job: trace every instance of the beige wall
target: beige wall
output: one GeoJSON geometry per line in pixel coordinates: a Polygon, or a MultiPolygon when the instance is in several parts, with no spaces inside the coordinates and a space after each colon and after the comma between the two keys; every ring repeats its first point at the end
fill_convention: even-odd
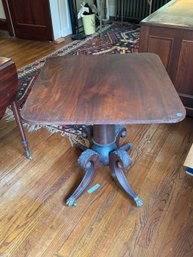
{"type": "Polygon", "coordinates": [[[5,19],[6,18],[5,15],[4,9],[2,4],[2,0],[0,0],[0,19],[5,19]]]}

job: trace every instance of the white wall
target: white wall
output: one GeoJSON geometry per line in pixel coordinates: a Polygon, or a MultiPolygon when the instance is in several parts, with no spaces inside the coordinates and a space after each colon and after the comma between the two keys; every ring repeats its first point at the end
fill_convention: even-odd
{"type": "Polygon", "coordinates": [[[70,16],[68,6],[68,1],[66,0],[50,0],[50,5],[51,13],[53,28],[54,35],[54,39],[58,39],[59,38],[64,37],[72,33],[71,26],[70,16]]]}
{"type": "Polygon", "coordinates": [[[4,10],[2,3],[2,0],[0,0],[0,19],[6,19],[5,13],[4,10]]]}

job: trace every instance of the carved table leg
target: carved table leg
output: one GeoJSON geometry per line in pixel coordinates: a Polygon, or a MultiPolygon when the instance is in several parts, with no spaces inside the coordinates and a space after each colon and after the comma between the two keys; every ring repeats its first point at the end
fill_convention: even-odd
{"type": "MultiPolygon", "coordinates": [[[[132,162],[130,156],[126,151],[132,148],[133,144],[129,143],[124,145],[120,147],[119,144],[120,138],[126,136],[126,130],[123,126],[117,125],[118,126],[110,125],[93,125],[93,127],[86,127],[82,132],[83,137],[89,140],[91,148],[84,151],[78,159],[78,163],[86,170],[86,174],[78,187],[74,192],[68,199],[66,203],[69,206],[75,206],[75,200],[79,197],[89,184],[94,174],[95,170],[95,165],[96,161],[100,161],[102,165],[106,166],[110,164],[110,167],[112,171],[112,175],[114,179],[121,188],[125,191],[128,196],[132,197],[138,206],[142,206],[143,204],[142,200],[141,200],[128,183],[126,178],[124,174],[124,169],[130,166],[132,162]]],[[[85,146],[80,145],[79,148],[85,149],[85,146]]]]}
{"type": "Polygon", "coordinates": [[[19,130],[22,140],[23,148],[24,146],[25,153],[28,159],[32,160],[32,157],[29,149],[27,140],[25,134],[23,127],[23,125],[21,121],[21,119],[17,105],[18,104],[14,101],[11,105],[15,119],[17,123],[19,130]]]}
{"type": "Polygon", "coordinates": [[[99,158],[98,154],[95,151],[88,149],[87,150],[83,152],[80,156],[78,160],[78,164],[83,168],[84,168],[86,172],[81,182],[77,188],[71,196],[67,199],[66,204],[66,205],[71,206],[76,206],[75,200],[80,196],[87,187],[91,181],[93,177],[95,170],[95,165],[99,158]]]}
{"type": "Polygon", "coordinates": [[[120,125],[116,125],[115,127],[116,135],[115,137],[117,148],[120,149],[127,151],[133,148],[133,144],[132,143],[128,143],[124,145],[120,146],[120,140],[121,136],[123,139],[126,135],[126,128],[120,125]]]}
{"type": "Polygon", "coordinates": [[[129,155],[126,151],[119,149],[110,153],[110,166],[112,171],[112,175],[115,181],[124,191],[128,196],[132,197],[134,201],[135,201],[137,206],[142,206],[143,204],[143,202],[139,197],[134,191],[128,183],[124,173],[124,170],[131,165],[132,161],[129,155]]]}
{"type": "Polygon", "coordinates": [[[119,148],[121,150],[127,151],[131,149],[133,149],[133,144],[132,143],[128,143],[124,145],[119,148]]]}

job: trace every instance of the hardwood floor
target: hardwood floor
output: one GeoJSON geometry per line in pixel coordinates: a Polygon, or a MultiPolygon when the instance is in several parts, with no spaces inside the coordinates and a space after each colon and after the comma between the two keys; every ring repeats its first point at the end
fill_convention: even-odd
{"type": "Polygon", "coordinates": [[[8,57],[13,59],[12,60],[16,63],[17,68],[20,68],[27,64],[28,64],[36,60],[45,56],[63,46],[71,41],[70,37],[66,37],[64,42],[63,42],[59,44],[51,42],[39,41],[25,40],[12,37],[10,37],[6,31],[0,31],[0,56],[8,57]]]}
{"type": "MultiPolygon", "coordinates": [[[[193,140],[193,119],[187,118],[182,122],[177,124],[163,125],[137,125],[127,126],[128,134],[126,139],[134,143],[134,148],[131,152],[134,163],[127,173],[127,177],[130,183],[143,199],[144,207],[136,208],[133,204],[115,185],[110,176],[108,168],[99,168],[92,185],[98,183],[102,186],[90,195],[86,191],[77,202],[77,208],[66,207],[63,203],[76,183],[81,179],[83,172],[76,163],[76,159],[80,152],[71,147],[68,139],[57,134],[50,134],[45,129],[32,133],[26,132],[33,160],[29,161],[25,156],[21,144],[18,130],[14,121],[8,122],[0,120],[0,247],[0,256],[27,257],[160,257],[193,257],[193,178],[185,173],[182,165],[193,140]]],[[[18,67],[23,66],[62,45],[12,39],[5,37],[0,37],[0,54],[8,57],[12,57],[18,67]]]]}

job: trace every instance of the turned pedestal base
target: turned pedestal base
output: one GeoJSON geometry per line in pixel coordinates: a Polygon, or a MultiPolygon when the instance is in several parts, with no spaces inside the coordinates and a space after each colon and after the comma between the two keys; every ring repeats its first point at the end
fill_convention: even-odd
{"type": "Polygon", "coordinates": [[[91,181],[93,177],[96,167],[96,163],[99,162],[103,165],[110,166],[112,176],[115,181],[121,188],[125,193],[135,201],[137,206],[142,206],[143,204],[142,200],[139,197],[134,191],[128,183],[124,173],[125,173],[125,169],[129,167],[132,163],[131,158],[127,151],[134,146],[130,143],[126,144],[122,146],[119,146],[120,137],[126,137],[126,130],[124,127],[117,125],[93,125],[95,126],[86,127],[83,132],[83,136],[89,140],[90,144],[90,148],[86,148],[86,147],[82,145],[77,145],[84,150],[78,159],[78,163],[86,172],[81,182],[71,196],[67,199],[66,204],[69,206],[76,206],[75,202],[83,192],[87,188],[91,181]]]}

